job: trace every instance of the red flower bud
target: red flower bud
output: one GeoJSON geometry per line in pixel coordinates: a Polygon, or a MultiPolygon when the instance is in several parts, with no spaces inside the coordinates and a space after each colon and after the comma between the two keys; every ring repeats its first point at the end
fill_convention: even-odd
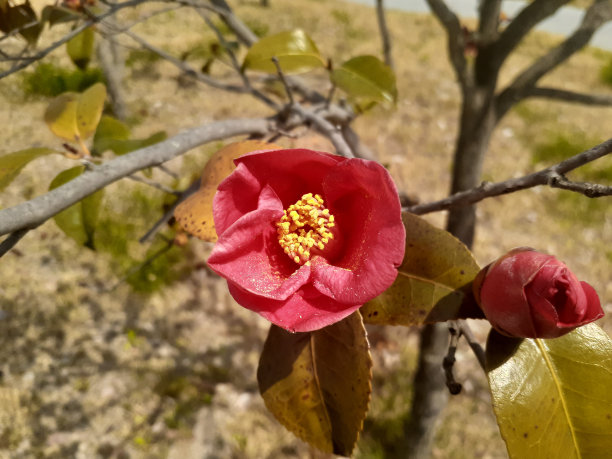
{"type": "Polygon", "coordinates": [[[604,315],[597,293],[588,283],[579,281],[567,266],[552,256],[537,252],[528,248],[518,248],[503,256],[481,271],[474,283],[474,294],[487,319],[498,332],[511,337],[538,338],[555,338],[563,335],[578,327],[597,320],[604,315]]]}

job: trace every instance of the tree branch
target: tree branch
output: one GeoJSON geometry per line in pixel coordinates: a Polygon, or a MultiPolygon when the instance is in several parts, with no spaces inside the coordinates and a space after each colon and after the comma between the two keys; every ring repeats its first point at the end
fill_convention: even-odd
{"type": "Polygon", "coordinates": [[[381,37],[383,48],[384,61],[390,68],[394,69],[394,65],[391,48],[392,49],[390,36],[386,21],[383,0],[376,0],[376,8],[379,30],[381,37]]]}
{"type": "Polygon", "coordinates": [[[105,18],[113,15],[118,11],[124,8],[129,7],[136,6],[148,0],[130,0],[122,3],[118,3],[104,13],[97,16],[90,15],[90,19],[84,22],[80,25],[76,27],[60,39],[56,41],[46,48],[33,55],[23,57],[21,62],[10,68],[10,69],[0,73],[0,79],[5,77],[22,69],[43,58],[81,32],[92,25],[101,21],[105,18]]]}
{"type": "Polygon", "coordinates": [[[586,46],[598,28],[608,21],[612,19],[612,3],[608,0],[596,0],[586,12],[579,27],[559,45],[537,60],[517,77],[512,83],[496,97],[496,113],[499,120],[515,103],[526,97],[526,93],[535,86],[540,78],[566,60],[576,52],[586,46]]]}
{"type": "Polygon", "coordinates": [[[481,0],[479,8],[479,18],[478,39],[479,43],[487,44],[498,38],[498,31],[501,9],[501,0],[481,0]]]}
{"type": "Polygon", "coordinates": [[[535,0],[530,3],[515,17],[501,34],[495,46],[495,55],[499,65],[504,62],[508,56],[524,38],[541,21],[555,13],[562,5],[569,2],[569,0],[535,0]]]}
{"type": "Polygon", "coordinates": [[[544,87],[534,87],[524,92],[525,97],[534,97],[552,99],[566,102],[577,103],[585,105],[600,106],[612,106],[612,95],[604,94],[592,94],[580,93],[556,88],[544,87]]]}
{"type": "Polygon", "coordinates": [[[444,210],[451,208],[467,206],[487,198],[506,194],[542,185],[565,189],[581,193],[592,198],[612,195],[612,187],[596,184],[572,182],[563,177],[566,173],[606,155],[612,153],[612,138],[600,144],[574,156],[562,162],[539,171],[522,177],[495,183],[483,183],[479,187],[456,193],[444,199],[430,203],[417,205],[403,208],[402,210],[419,215],[444,210]]]}
{"type": "Polygon", "coordinates": [[[274,121],[270,119],[236,119],[215,122],[188,130],[164,141],[115,158],[89,171],[61,186],[31,200],[0,211],[0,235],[11,233],[21,230],[34,228],[68,207],[105,186],[145,168],[157,166],[174,158],[202,144],[239,135],[256,133],[264,136],[274,129],[274,121]]]}
{"type": "Polygon", "coordinates": [[[433,13],[438,19],[446,30],[447,34],[447,40],[449,57],[461,86],[464,91],[468,85],[467,69],[467,65],[464,52],[465,48],[465,42],[460,22],[454,11],[450,10],[443,0],[426,0],[433,13]]]}

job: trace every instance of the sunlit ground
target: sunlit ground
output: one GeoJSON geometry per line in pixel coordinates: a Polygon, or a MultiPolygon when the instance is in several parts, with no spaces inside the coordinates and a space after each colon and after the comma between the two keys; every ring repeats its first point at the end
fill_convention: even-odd
{"type": "MultiPolygon", "coordinates": [[[[3,257],[0,284],[0,457],[144,457],[199,458],[213,453],[222,458],[309,457],[316,454],[281,427],[265,410],[257,390],[255,371],[268,324],[231,301],[223,283],[211,276],[202,263],[211,247],[194,240],[184,250],[176,249],[140,270],[134,268],[164,240],[157,238],[153,247],[136,242],[161,213],[162,193],[145,186],[124,181],[107,189],[103,215],[96,239],[100,254],[77,246],[49,222],[27,235],[15,250],[3,257]]],[[[364,141],[388,167],[400,189],[423,202],[443,197],[447,190],[459,99],[454,77],[445,57],[445,35],[430,17],[391,12],[388,19],[393,39],[400,97],[396,110],[375,109],[358,120],[355,126],[364,141]]],[[[612,312],[612,212],[609,204],[550,189],[535,189],[481,203],[475,256],[482,265],[513,247],[528,245],[556,255],[598,290],[607,313],[612,312]]],[[[497,181],[531,172],[610,137],[612,110],[531,100],[514,109],[495,132],[483,179],[497,181]]],[[[164,129],[170,136],[185,128],[217,119],[267,115],[267,109],[245,96],[221,94],[181,78],[175,67],[125,49],[130,62],[125,86],[134,135],[143,137],[164,129]]],[[[332,1],[296,2],[273,0],[270,11],[246,2],[238,9],[250,26],[263,34],[302,26],[310,34],[324,54],[339,62],[359,54],[380,54],[375,18],[368,8],[332,1]]],[[[394,442],[409,407],[417,344],[416,329],[373,329],[374,385],[371,409],[357,455],[364,458],[383,457],[394,442]]],[[[436,438],[434,458],[505,458],[506,453],[491,411],[486,379],[464,345],[458,353],[457,378],[465,384],[462,394],[451,399],[436,438]]],[[[60,147],[41,119],[49,99],[26,91],[22,74],[0,81],[0,121],[3,153],[37,145],[60,147]]],[[[135,29],[153,43],[178,56],[191,49],[199,50],[213,38],[196,15],[181,11],[160,15],[135,29]]],[[[611,61],[611,54],[590,50],[575,57],[545,80],[568,89],[612,92],[600,80],[600,69],[611,61]]],[[[2,208],[43,193],[56,174],[74,163],[63,157],[48,157],[31,164],[0,197],[2,208]]],[[[505,82],[557,39],[535,34],[503,69],[505,82]]],[[[208,145],[168,164],[186,186],[218,145],[208,145]]],[[[306,131],[303,138],[282,140],[285,145],[329,149],[329,143],[306,131]]],[[[586,178],[597,175],[603,183],[612,183],[612,157],[586,170],[586,178]]],[[[62,51],[48,59],[59,67],[71,68],[62,51]]],[[[476,332],[483,343],[488,329],[484,323],[475,323],[476,332]]],[[[166,175],[155,170],[153,178],[173,185],[166,175]]],[[[315,74],[308,78],[325,86],[324,73],[315,74]]],[[[217,77],[228,72],[221,64],[212,69],[217,77]]],[[[604,319],[601,324],[611,334],[612,320],[604,319]]],[[[443,214],[427,217],[442,226],[443,214]]]]}

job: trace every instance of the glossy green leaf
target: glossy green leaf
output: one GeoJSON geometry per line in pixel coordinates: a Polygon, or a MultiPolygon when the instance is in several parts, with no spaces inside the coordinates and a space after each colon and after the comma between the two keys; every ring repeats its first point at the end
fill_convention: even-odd
{"type": "MultiPolygon", "coordinates": [[[[93,249],[93,238],[103,196],[103,190],[100,190],[54,216],[54,220],[58,226],[66,235],[74,240],[79,244],[93,249]]],[[[79,176],[85,169],[81,166],[77,166],[63,171],[54,178],[49,187],[50,190],[54,189],[79,176]]]]}
{"type": "Polygon", "coordinates": [[[83,140],[92,136],[96,130],[97,126],[100,121],[106,98],[106,88],[104,84],[100,83],[96,83],[79,95],[76,111],[76,122],[80,138],[83,140]]]}
{"type": "Polygon", "coordinates": [[[373,56],[366,55],[356,57],[349,60],[344,63],[338,68],[332,71],[331,78],[335,85],[347,93],[350,98],[361,104],[375,103],[394,104],[397,99],[396,79],[393,70],[379,59],[373,56]]]}
{"type": "Polygon", "coordinates": [[[425,323],[472,317],[482,317],[480,310],[475,304],[471,292],[471,283],[480,270],[471,253],[464,244],[449,233],[433,226],[416,215],[404,213],[402,218],[406,231],[406,249],[404,259],[398,270],[399,274],[395,282],[383,293],[363,306],[361,312],[366,323],[397,325],[419,325],[425,323]]]}
{"type": "Polygon", "coordinates": [[[276,57],[279,61],[280,67],[285,74],[294,74],[306,72],[326,65],[315,44],[312,40],[304,31],[298,29],[291,31],[283,32],[262,38],[249,49],[243,64],[243,68],[275,74],[277,70],[271,58],[276,57]]]}
{"type": "Polygon", "coordinates": [[[596,324],[588,324],[560,338],[547,340],[537,339],[512,339],[492,331],[487,342],[487,371],[495,414],[510,457],[519,459],[578,458],[609,458],[612,445],[612,339],[596,324]]]}
{"type": "Polygon", "coordinates": [[[296,435],[313,446],[325,452],[348,456],[353,449],[363,425],[369,402],[371,389],[371,362],[365,330],[360,316],[357,312],[342,321],[317,331],[308,333],[290,333],[274,325],[271,328],[262,353],[258,370],[259,387],[267,407],[281,424],[296,435]]]}
{"type": "Polygon", "coordinates": [[[10,153],[0,156],[0,191],[10,184],[19,174],[26,165],[33,160],[46,155],[59,152],[48,148],[31,148],[10,153]]]}
{"type": "Polygon", "coordinates": [[[95,33],[93,27],[88,27],[68,41],[66,44],[67,53],[74,64],[79,68],[83,70],[86,69],[92,57],[94,49],[94,43],[95,33]]]}

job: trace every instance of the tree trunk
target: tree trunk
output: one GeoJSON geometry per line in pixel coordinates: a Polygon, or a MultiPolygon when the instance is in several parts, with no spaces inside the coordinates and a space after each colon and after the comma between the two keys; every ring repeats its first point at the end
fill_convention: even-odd
{"type": "MultiPolygon", "coordinates": [[[[440,416],[448,401],[448,393],[442,363],[448,349],[449,335],[447,323],[425,325],[421,332],[418,368],[414,381],[414,393],[410,418],[404,427],[406,443],[403,448],[403,456],[412,459],[426,459],[430,457],[432,445],[440,416]]],[[[454,154],[451,193],[469,189],[479,185],[484,157],[487,150],[492,132],[497,122],[492,103],[494,86],[487,85],[464,94],[459,135],[454,154]]],[[[450,209],[446,229],[470,247],[473,243],[476,221],[475,206],[450,209]]]]}

